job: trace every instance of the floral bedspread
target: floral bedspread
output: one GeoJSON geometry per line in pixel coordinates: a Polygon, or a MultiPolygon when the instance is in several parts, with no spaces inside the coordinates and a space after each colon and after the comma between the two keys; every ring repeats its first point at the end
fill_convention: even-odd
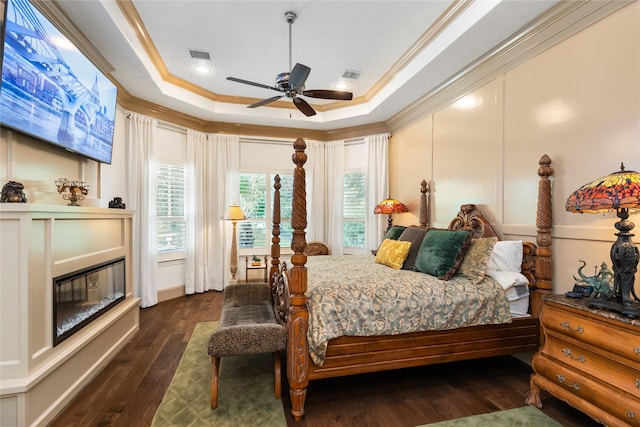
{"type": "Polygon", "coordinates": [[[341,336],[391,335],[418,331],[448,329],[475,325],[509,323],[511,319],[508,301],[502,287],[494,280],[488,276],[476,285],[462,276],[454,276],[450,281],[443,281],[424,273],[405,270],[397,270],[375,263],[375,257],[368,255],[346,255],[342,256],[316,256],[308,258],[308,288],[307,292],[309,315],[308,339],[311,358],[317,366],[324,363],[328,340],[341,336]]]}

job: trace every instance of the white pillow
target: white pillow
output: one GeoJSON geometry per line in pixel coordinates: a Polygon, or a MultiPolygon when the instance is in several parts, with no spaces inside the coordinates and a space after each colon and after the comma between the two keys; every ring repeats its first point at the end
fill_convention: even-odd
{"type": "Polygon", "coordinates": [[[523,251],[522,240],[517,240],[515,241],[500,241],[496,242],[489,261],[487,270],[498,271],[503,271],[520,272],[523,256],[523,251]]]}
{"type": "Polygon", "coordinates": [[[502,286],[505,291],[516,285],[523,285],[529,283],[526,277],[521,272],[501,271],[491,270],[487,269],[486,274],[491,277],[498,282],[502,286]]]}

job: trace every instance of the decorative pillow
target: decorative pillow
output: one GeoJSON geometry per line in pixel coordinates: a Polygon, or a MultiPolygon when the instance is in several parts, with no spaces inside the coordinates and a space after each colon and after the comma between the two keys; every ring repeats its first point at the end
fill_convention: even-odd
{"type": "Polygon", "coordinates": [[[523,257],[523,251],[522,240],[515,240],[511,241],[507,240],[505,241],[499,241],[496,243],[490,258],[488,266],[488,270],[497,271],[504,271],[521,272],[521,268],[523,257]]]}
{"type": "Polygon", "coordinates": [[[472,239],[470,244],[458,269],[457,274],[464,276],[472,280],[476,283],[480,282],[484,277],[492,253],[495,245],[498,240],[496,237],[490,237],[488,238],[472,239]]]}
{"type": "Polygon", "coordinates": [[[404,232],[407,227],[403,226],[396,226],[394,225],[386,232],[384,237],[385,239],[398,240],[399,236],[404,232]]]}
{"type": "MultiPolygon", "coordinates": [[[[406,228],[405,226],[392,226],[386,233],[383,239],[383,240],[386,239],[397,240],[399,236],[403,233],[406,228]]],[[[376,255],[379,248],[371,251],[373,255],[376,255]]]]}
{"type": "Polygon", "coordinates": [[[411,242],[411,247],[406,259],[401,269],[408,270],[413,270],[418,253],[420,249],[421,244],[428,229],[424,228],[411,226],[405,229],[402,234],[398,237],[397,241],[407,241],[411,242]]]}
{"type": "Polygon", "coordinates": [[[389,239],[385,239],[379,247],[376,255],[375,262],[381,264],[388,266],[395,269],[400,269],[408,255],[411,246],[411,242],[405,241],[398,241],[389,239]]]}
{"type": "Polygon", "coordinates": [[[466,249],[470,242],[471,234],[467,231],[454,231],[434,229],[430,229],[424,238],[419,251],[415,264],[414,269],[437,277],[442,280],[449,280],[456,272],[464,256],[466,249]]]}

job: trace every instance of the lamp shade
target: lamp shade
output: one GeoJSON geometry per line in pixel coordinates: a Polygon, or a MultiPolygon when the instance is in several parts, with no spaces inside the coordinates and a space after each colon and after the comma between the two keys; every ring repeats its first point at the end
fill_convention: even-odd
{"type": "Polygon", "coordinates": [[[223,219],[226,220],[234,220],[236,221],[241,220],[245,220],[246,218],[244,213],[241,207],[237,205],[230,205],[227,209],[224,215],[223,219]]]}
{"type": "Polygon", "coordinates": [[[566,202],[566,210],[570,212],[585,213],[599,213],[621,209],[640,209],[640,173],[624,170],[624,165],[621,165],[621,170],[595,180],[584,185],[570,195],[566,202]]]}
{"type": "Polygon", "coordinates": [[[408,208],[404,204],[399,201],[394,199],[389,198],[379,202],[374,209],[374,214],[384,214],[403,213],[408,212],[408,208]]]}

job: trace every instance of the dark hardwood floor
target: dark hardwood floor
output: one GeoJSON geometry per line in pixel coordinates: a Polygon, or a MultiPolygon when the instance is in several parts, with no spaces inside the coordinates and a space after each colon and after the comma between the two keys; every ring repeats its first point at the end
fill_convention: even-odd
{"type": "MultiPolygon", "coordinates": [[[[524,396],[528,390],[531,367],[512,357],[502,357],[315,381],[310,383],[306,404],[306,414],[301,422],[295,422],[289,414],[290,404],[285,382],[283,382],[283,402],[289,426],[307,427],[338,426],[386,427],[409,426],[524,406],[524,396]]],[[[140,331],[121,352],[74,400],[51,425],[60,427],[81,426],[148,426],[165,393],[195,325],[199,322],[219,319],[222,297],[221,292],[208,292],[164,302],[140,312],[140,331]]],[[[599,425],[585,415],[553,397],[543,394],[543,411],[565,427],[589,427],[599,425]]]]}

